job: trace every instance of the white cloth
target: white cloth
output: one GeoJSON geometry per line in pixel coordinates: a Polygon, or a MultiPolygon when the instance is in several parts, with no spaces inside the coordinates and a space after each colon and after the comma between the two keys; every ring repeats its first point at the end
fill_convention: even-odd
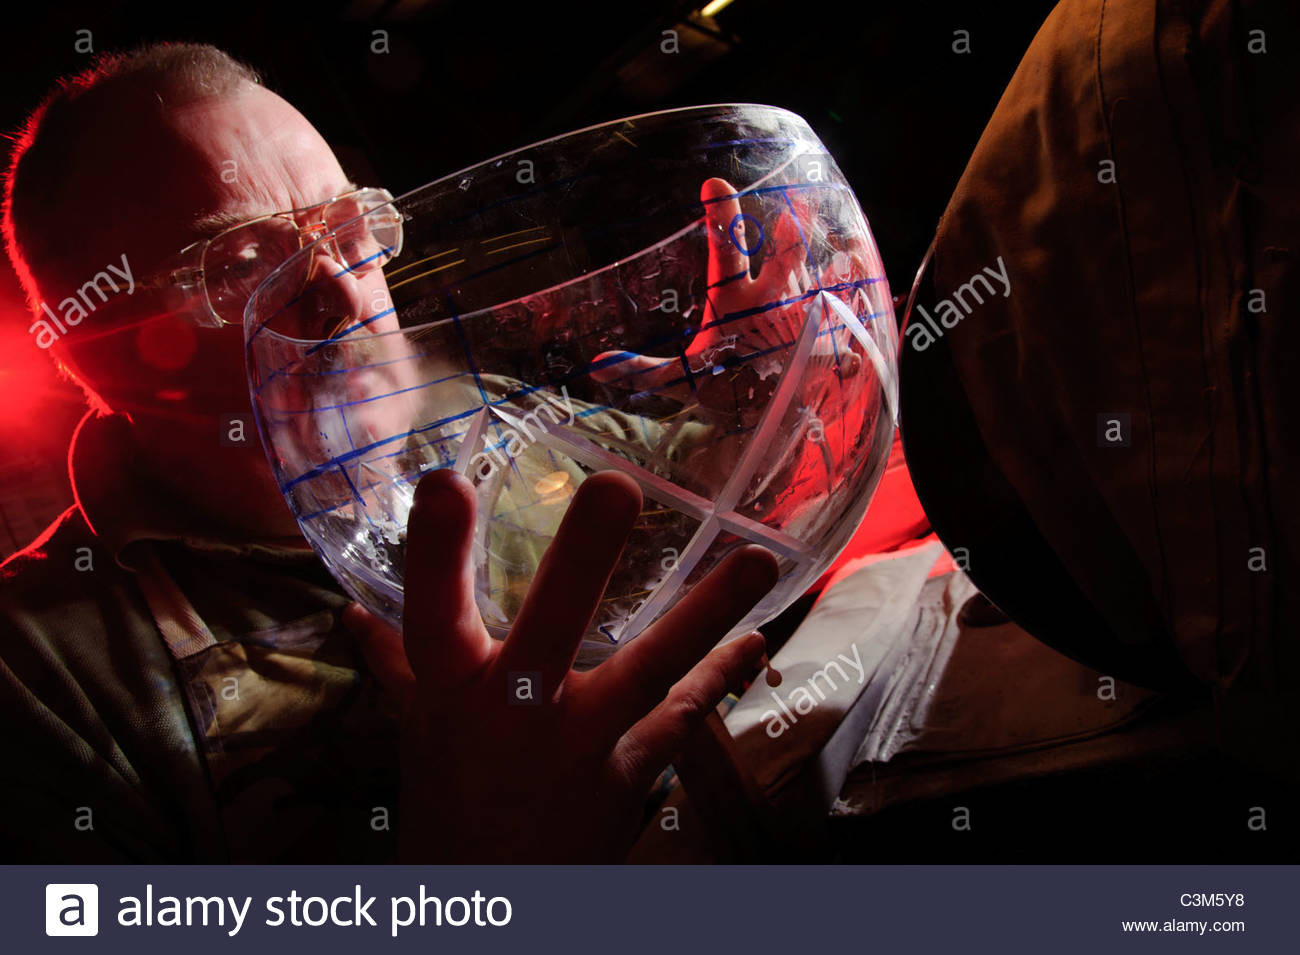
{"type": "MultiPolygon", "coordinates": [[[[784,679],[775,689],[759,678],[725,718],[742,760],[765,791],[774,794],[826,748],[858,701],[879,702],[891,693],[901,696],[933,650],[931,633],[924,634],[924,646],[909,646],[917,633],[916,606],[930,569],[943,553],[941,545],[933,544],[874,560],[842,578],[822,595],[799,628],[771,662],[784,679]]],[[[820,760],[827,806],[850,769],[851,759],[867,727],[859,726],[857,739],[820,760]]]]}

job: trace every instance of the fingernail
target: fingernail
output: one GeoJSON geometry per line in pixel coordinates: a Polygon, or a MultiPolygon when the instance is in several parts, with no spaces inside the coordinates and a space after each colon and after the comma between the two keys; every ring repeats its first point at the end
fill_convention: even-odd
{"type": "Polygon", "coordinates": [[[413,499],[417,503],[423,499],[454,491],[463,492],[464,487],[469,487],[472,491],[472,484],[464,477],[451,468],[447,467],[441,467],[430,471],[423,475],[417,483],[413,499]]]}
{"type": "Polygon", "coordinates": [[[772,666],[770,661],[765,652],[761,660],[761,665],[766,668],[766,674],[765,681],[769,687],[776,687],[782,684],[782,674],[772,666]]]}
{"type": "Polygon", "coordinates": [[[749,648],[751,658],[755,658],[755,666],[760,670],[766,670],[766,683],[771,687],[779,686],[783,680],[779,671],[772,667],[771,663],[766,651],[766,641],[764,636],[760,631],[754,630],[747,638],[753,642],[749,648]]]}

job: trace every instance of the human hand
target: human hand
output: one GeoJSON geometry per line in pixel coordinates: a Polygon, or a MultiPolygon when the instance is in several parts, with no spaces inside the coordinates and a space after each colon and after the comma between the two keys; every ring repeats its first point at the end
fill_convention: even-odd
{"type": "Polygon", "coordinates": [[[596,473],[581,484],[506,640],[498,644],[487,635],[474,600],[472,549],[476,504],[474,490],[465,479],[444,468],[426,475],[418,485],[408,527],[405,612],[402,635],[355,604],[344,613],[377,677],[396,695],[403,708],[402,771],[399,853],[402,862],[609,862],[622,860],[639,832],[646,794],[655,779],[726,693],[757,672],[765,650],[761,636],[755,633],[708,652],[776,582],[778,566],[770,551],[753,545],[736,550],[677,605],[626,647],[590,672],[572,672],[571,663],[641,506],[641,493],[632,480],[617,472],[596,473]],[[532,690],[534,706],[517,698],[526,687],[532,690]]]}
{"type": "MultiPolygon", "coordinates": [[[[735,394],[751,390],[765,394],[775,385],[780,370],[804,327],[811,302],[807,293],[819,287],[816,278],[826,285],[867,274],[865,244],[859,239],[850,240],[845,250],[835,256],[828,275],[814,276],[809,272],[808,247],[801,230],[811,221],[807,200],[796,195],[770,221],[763,223],[743,213],[736,188],[722,178],[710,178],[700,187],[708,239],[707,296],[699,326],[681,358],[606,352],[593,358],[591,377],[602,384],[623,385],[637,391],[656,390],[684,401],[696,400],[707,409],[734,411],[735,394]],[[758,255],[763,266],[751,277],[750,258],[758,255]],[[697,378],[688,383],[683,359],[697,378]],[[730,375],[714,374],[727,365],[734,369],[730,375]],[[739,373],[749,379],[741,383],[731,380],[739,373]]],[[[841,378],[856,374],[862,363],[843,334],[836,370],[841,378]]],[[[829,341],[820,344],[825,351],[833,348],[829,341]]],[[[763,404],[752,395],[749,404],[763,404]]]]}

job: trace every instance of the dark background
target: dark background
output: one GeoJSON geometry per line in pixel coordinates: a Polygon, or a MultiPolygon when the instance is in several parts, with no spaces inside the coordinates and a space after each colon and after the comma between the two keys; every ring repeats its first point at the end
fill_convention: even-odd
{"type": "MultiPolygon", "coordinates": [[[[126,49],[155,40],[211,41],[260,70],[267,84],[300,109],[333,146],[350,176],[362,183],[382,185],[397,194],[501,152],[590,124],[661,108],[727,101],[770,103],[803,114],[836,157],[867,212],[896,294],[907,289],[940,214],[1002,90],[1052,3],[1014,3],[737,0],[709,19],[697,14],[704,4],[619,0],[565,3],[492,3],[481,0],[323,0],[314,4],[226,1],[195,4],[32,3],[5,13],[4,83],[0,87],[0,129],[13,133],[59,77],[86,68],[92,56],[76,48],[87,29],[95,52],[126,49]],[[679,53],[663,53],[664,30],[676,30],[679,53]],[[969,54],[953,51],[957,30],[969,31],[969,54]]],[[[0,274],[0,558],[25,545],[71,501],[63,465],[68,438],[84,408],[78,392],[58,379],[27,331],[30,321],[6,258],[0,274]]]]}

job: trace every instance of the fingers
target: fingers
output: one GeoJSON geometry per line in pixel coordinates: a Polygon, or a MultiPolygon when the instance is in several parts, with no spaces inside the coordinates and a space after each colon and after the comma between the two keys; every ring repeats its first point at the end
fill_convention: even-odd
{"type": "Polygon", "coordinates": [[[739,691],[745,681],[754,675],[765,655],[765,643],[761,634],[755,632],[715,650],[691,669],[683,679],[674,686],[663,701],[627,731],[615,746],[614,755],[639,791],[650,787],[659,772],[670,762],[728,692],[739,691]]]}
{"type": "Polygon", "coordinates": [[[849,271],[857,278],[865,278],[877,276],[880,270],[874,267],[873,263],[877,258],[870,249],[865,239],[859,236],[855,236],[849,240],[846,246],[846,253],[850,260],[849,271]]]}
{"type": "Polygon", "coordinates": [[[406,656],[401,633],[356,603],[351,603],[345,608],[340,618],[344,626],[354,636],[371,671],[382,686],[404,706],[415,684],[415,678],[406,656]]]}
{"type": "Polygon", "coordinates": [[[779,573],[776,559],[769,550],[757,545],[748,545],[733,552],[670,611],[594,672],[589,698],[596,723],[618,736],[663,700],[669,689],[730,631],[775,584],[779,573]]]}
{"type": "Polygon", "coordinates": [[[560,527],[547,550],[502,650],[498,667],[508,671],[541,671],[544,700],[559,688],[571,665],[584,633],[600,601],[627,538],[642,508],[641,489],[625,474],[608,470],[591,476],[580,485],[560,527]]]}
{"type": "Polygon", "coordinates": [[[485,630],[475,602],[472,548],[476,509],[475,490],[467,480],[450,469],[439,469],[425,475],[419,482],[408,521],[404,579],[405,596],[403,626],[406,655],[418,683],[431,688],[457,686],[482,668],[491,656],[492,642],[485,630]]]}
{"type": "Polygon", "coordinates": [[[788,207],[779,210],[775,216],[775,221],[772,227],[773,253],[768,261],[783,262],[786,266],[801,259],[807,260],[807,248],[803,232],[804,220],[796,217],[805,206],[796,200],[792,202],[793,210],[788,207]]]}
{"type": "Polygon", "coordinates": [[[734,196],[736,189],[724,179],[712,178],[704,182],[701,189],[701,200],[705,206],[709,256],[707,276],[708,287],[712,288],[748,269],[748,258],[737,245],[747,243],[745,222],[734,222],[741,213],[740,200],[734,196]]]}
{"type": "Polygon", "coordinates": [[[599,354],[591,362],[590,378],[603,384],[615,383],[634,391],[643,391],[661,387],[675,378],[684,376],[679,359],[657,358],[625,352],[610,351],[599,354]]]}

